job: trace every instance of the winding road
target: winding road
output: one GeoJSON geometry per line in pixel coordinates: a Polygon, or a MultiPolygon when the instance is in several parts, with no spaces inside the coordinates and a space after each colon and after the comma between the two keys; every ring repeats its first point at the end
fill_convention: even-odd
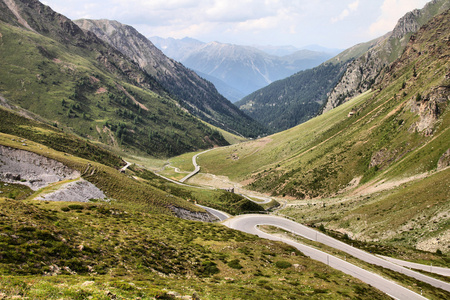
{"type": "MultiPolygon", "coordinates": [[[[317,260],[354,277],[375,287],[396,299],[426,299],[426,298],[392,281],[347,262],[337,257],[298,242],[266,233],[257,228],[260,225],[272,225],[311,240],[316,241],[339,250],[368,263],[380,266],[406,275],[429,284],[433,286],[450,292],[450,284],[445,282],[422,274],[403,267],[403,265],[411,268],[423,269],[424,265],[415,264],[393,259],[388,259],[365,252],[303,225],[285,218],[271,215],[263,215],[259,214],[243,215],[231,218],[228,214],[211,208],[198,205],[220,219],[222,223],[230,228],[256,235],[263,238],[280,241],[292,245],[306,255],[313,259],[317,260]]],[[[200,168],[196,162],[197,156],[210,150],[207,150],[194,156],[192,160],[196,170],[187,176],[190,178],[199,172],[200,168]]],[[[446,268],[435,268],[441,272],[447,274],[450,270],[446,268]]],[[[426,272],[433,269],[426,266],[426,272]]],[[[266,198],[265,201],[271,201],[266,198]]]]}
{"type": "MultiPolygon", "coordinates": [[[[363,261],[389,269],[406,275],[427,283],[435,287],[443,289],[450,292],[450,284],[442,281],[411,270],[394,263],[351,246],[308,227],[287,219],[281,217],[270,215],[265,215],[253,214],[251,215],[243,215],[228,219],[223,223],[228,227],[273,240],[280,240],[279,237],[263,232],[256,227],[259,225],[270,225],[278,227],[311,240],[316,241],[347,253],[363,261]]],[[[355,266],[334,256],[294,241],[287,239],[282,239],[282,241],[295,247],[311,258],[318,260],[374,286],[386,293],[396,298],[403,299],[422,299],[415,293],[375,274],[355,266]]]]}
{"type": "Polygon", "coordinates": [[[196,160],[199,155],[203,154],[212,150],[214,149],[208,149],[208,150],[201,152],[197,154],[192,157],[192,162],[195,168],[194,171],[193,171],[180,180],[178,181],[182,183],[189,179],[191,177],[197,174],[200,170],[200,166],[198,165],[196,160]]]}

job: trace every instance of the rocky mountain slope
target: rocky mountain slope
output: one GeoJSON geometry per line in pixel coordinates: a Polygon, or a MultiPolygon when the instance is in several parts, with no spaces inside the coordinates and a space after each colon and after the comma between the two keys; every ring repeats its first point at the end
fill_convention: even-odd
{"type": "Polygon", "coordinates": [[[316,115],[334,108],[347,100],[368,90],[374,84],[380,73],[384,68],[400,56],[411,34],[435,15],[448,9],[450,5],[449,0],[433,0],[420,10],[416,10],[407,14],[400,20],[393,31],[373,41],[347,49],[343,53],[324,63],[315,69],[302,72],[268,86],[249,95],[236,104],[249,115],[260,120],[265,121],[273,132],[284,130],[307,120],[316,115]],[[312,74],[322,74],[319,69],[332,68],[321,77],[312,74]],[[314,89],[309,89],[308,86],[318,86],[314,89]]]}
{"type": "Polygon", "coordinates": [[[393,31],[382,39],[379,43],[349,65],[342,77],[330,93],[323,111],[327,111],[368,90],[373,85],[383,68],[391,63],[400,56],[409,40],[410,36],[437,14],[441,13],[450,8],[450,2],[447,0],[433,0],[426,5],[423,9],[417,9],[408,13],[399,20],[393,31]]]}
{"type": "Polygon", "coordinates": [[[115,21],[105,20],[78,20],[74,22],[84,29],[90,31],[134,61],[149,74],[156,78],[163,88],[173,95],[184,108],[194,115],[209,123],[231,132],[249,137],[256,137],[264,132],[263,127],[243,113],[225,98],[219,94],[213,85],[179,63],[167,57],[146,38],[133,28],[115,21]]]}
{"type": "Polygon", "coordinates": [[[157,79],[141,69],[139,65],[129,59],[113,47],[105,43],[92,33],[84,31],[70,20],[37,1],[13,0],[1,0],[0,4],[1,60],[0,77],[0,92],[3,104],[22,110],[27,110],[54,125],[82,136],[118,148],[126,148],[131,151],[145,152],[155,156],[168,156],[198,149],[227,144],[219,132],[213,130],[185,110],[174,100],[157,79]]]}
{"type": "MultiPolygon", "coordinates": [[[[294,53],[280,57],[268,54],[256,48],[248,46],[244,46],[214,42],[203,44],[194,43],[192,40],[178,40],[171,39],[167,41],[160,38],[152,38],[156,46],[168,55],[171,53],[173,58],[178,60],[188,67],[202,74],[205,74],[225,83],[233,89],[239,91],[240,95],[244,96],[275,81],[289,76],[301,70],[311,68],[318,65],[331,57],[331,54],[323,52],[307,50],[299,50],[294,53]],[[177,40],[181,45],[176,45],[177,40]]],[[[225,96],[229,96],[231,92],[219,89],[225,96]]],[[[235,101],[240,99],[233,98],[229,100],[235,101]]]]}

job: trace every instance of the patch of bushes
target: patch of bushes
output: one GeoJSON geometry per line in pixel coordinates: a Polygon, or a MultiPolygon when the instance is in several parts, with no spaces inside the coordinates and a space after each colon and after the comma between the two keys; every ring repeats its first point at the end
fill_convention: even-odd
{"type": "Polygon", "coordinates": [[[289,262],[285,261],[277,261],[276,263],[275,261],[275,266],[278,268],[282,269],[286,269],[292,266],[293,265],[289,262]]]}
{"type": "Polygon", "coordinates": [[[239,259],[235,259],[230,261],[226,264],[230,267],[234,269],[235,269],[239,270],[243,268],[243,267],[240,263],[239,259]]]}

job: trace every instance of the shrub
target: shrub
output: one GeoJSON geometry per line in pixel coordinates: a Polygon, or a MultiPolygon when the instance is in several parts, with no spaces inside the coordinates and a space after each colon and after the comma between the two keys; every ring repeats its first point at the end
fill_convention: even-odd
{"type": "Polygon", "coordinates": [[[291,267],[292,265],[292,264],[286,261],[277,261],[275,264],[275,266],[281,269],[285,269],[291,267]]]}
{"type": "Polygon", "coordinates": [[[211,275],[219,273],[221,271],[217,268],[217,264],[215,262],[209,261],[204,261],[203,263],[202,261],[202,266],[201,271],[202,275],[211,275]]]}
{"type": "Polygon", "coordinates": [[[243,267],[240,263],[238,259],[233,259],[235,260],[231,260],[227,265],[232,268],[234,269],[238,269],[238,270],[243,268],[243,267]]]}

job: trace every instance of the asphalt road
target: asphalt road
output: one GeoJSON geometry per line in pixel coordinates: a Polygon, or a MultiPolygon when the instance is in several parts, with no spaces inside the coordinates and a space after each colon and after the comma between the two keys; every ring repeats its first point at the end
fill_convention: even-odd
{"type": "Polygon", "coordinates": [[[198,173],[200,171],[200,167],[197,163],[196,160],[198,156],[212,150],[213,149],[209,149],[207,150],[197,154],[192,157],[192,162],[195,168],[194,171],[193,171],[180,180],[178,181],[181,182],[183,182],[182,183],[187,180],[191,177],[198,173]]]}
{"type": "MultiPolygon", "coordinates": [[[[366,262],[384,267],[417,279],[439,288],[450,291],[450,284],[424,275],[413,271],[346,244],[332,238],[303,225],[281,217],[266,215],[243,215],[229,219],[223,222],[228,227],[249,233],[257,235],[263,238],[280,241],[279,237],[262,232],[256,227],[259,225],[272,225],[286,230],[309,239],[314,240],[345,252],[366,262]]],[[[295,247],[311,258],[325,263],[334,268],[340,270],[361,280],[377,288],[395,298],[402,299],[425,299],[424,297],[380,276],[353,265],[345,261],[321,251],[288,239],[282,239],[282,241],[295,247]]]]}
{"type": "Polygon", "coordinates": [[[398,265],[400,265],[409,268],[420,270],[445,276],[450,277],[450,269],[441,267],[433,266],[432,264],[428,265],[421,264],[409,262],[385,256],[377,255],[380,257],[384,259],[392,262],[398,265]]]}
{"type": "Polygon", "coordinates": [[[231,216],[226,213],[209,207],[203,206],[198,204],[196,205],[204,209],[215,216],[221,221],[227,220],[231,216]]]}

